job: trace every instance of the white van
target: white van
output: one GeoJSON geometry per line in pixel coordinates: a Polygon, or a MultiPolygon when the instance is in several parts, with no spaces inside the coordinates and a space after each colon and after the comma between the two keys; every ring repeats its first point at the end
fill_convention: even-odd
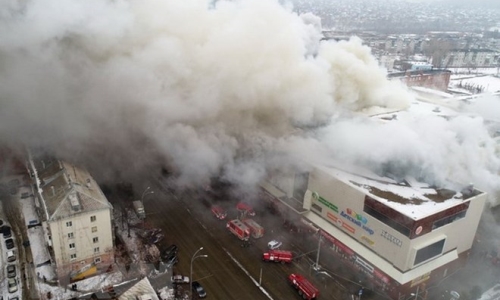
{"type": "Polygon", "coordinates": [[[7,260],[8,262],[12,262],[16,260],[16,257],[14,251],[10,250],[11,251],[7,251],[7,260]]]}

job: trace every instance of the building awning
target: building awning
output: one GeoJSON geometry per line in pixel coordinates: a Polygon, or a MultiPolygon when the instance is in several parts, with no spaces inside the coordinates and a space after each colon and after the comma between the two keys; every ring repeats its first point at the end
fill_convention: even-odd
{"type": "Polygon", "coordinates": [[[370,250],[335,226],[313,212],[308,212],[304,217],[337,239],[342,243],[351,249],[359,256],[390,277],[402,285],[419,278],[432,271],[459,258],[456,250],[451,251],[429,262],[403,273],[387,261],[370,250]]]}

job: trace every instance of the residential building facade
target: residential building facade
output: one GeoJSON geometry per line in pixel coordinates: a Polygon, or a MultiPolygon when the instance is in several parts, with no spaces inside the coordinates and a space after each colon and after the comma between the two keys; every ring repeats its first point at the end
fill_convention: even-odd
{"type": "Polygon", "coordinates": [[[36,181],[38,199],[44,212],[43,226],[46,231],[47,242],[55,263],[57,276],[61,284],[82,279],[96,274],[109,268],[114,261],[114,239],[112,213],[112,206],[108,201],[98,185],[88,171],[74,165],[48,157],[30,159],[31,172],[36,181]]]}
{"type": "Polygon", "coordinates": [[[488,49],[459,49],[450,51],[444,58],[442,65],[448,68],[478,68],[497,67],[500,62],[500,53],[496,51],[488,49]]]}

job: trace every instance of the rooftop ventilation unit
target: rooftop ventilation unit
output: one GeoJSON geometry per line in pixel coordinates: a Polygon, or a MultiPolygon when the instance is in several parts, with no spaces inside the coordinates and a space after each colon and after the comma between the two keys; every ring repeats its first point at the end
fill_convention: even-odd
{"type": "Polygon", "coordinates": [[[76,193],[72,193],[68,196],[71,206],[71,208],[75,211],[79,211],[81,208],[78,197],[76,193]]]}

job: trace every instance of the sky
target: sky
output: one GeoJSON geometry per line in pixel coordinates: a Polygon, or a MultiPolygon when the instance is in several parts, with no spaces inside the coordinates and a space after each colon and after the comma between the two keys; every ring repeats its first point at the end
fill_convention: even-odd
{"type": "Polygon", "coordinates": [[[159,165],[167,165],[179,176],[179,183],[198,185],[213,176],[221,176],[235,183],[252,186],[263,178],[270,167],[284,167],[297,164],[297,157],[316,164],[339,160],[378,169],[388,165],[408,174],[444,184],[450,178],[462,182],[475,182],[489,191],[495,188],[500,162],[495,153],[495,145],[479,117],[465,117],[448,121],[434,117],[421,117],[391,125],[385,125],[365,117],[365,112],[405,109],[415,96],[400,84],[386,79],[386,73],[359,39],[337,42],[321,41],[321,19],[311,14],[298,15],[274,0],[209,1],[199,0],[106,1],[46,0],[21,2],[8,0],[0,8],[0,142],[5,145],[40,147],[62,158],[85,165],[93,170],[98,180],[117,180],[128,175],[146,174],[159,165]]]}

